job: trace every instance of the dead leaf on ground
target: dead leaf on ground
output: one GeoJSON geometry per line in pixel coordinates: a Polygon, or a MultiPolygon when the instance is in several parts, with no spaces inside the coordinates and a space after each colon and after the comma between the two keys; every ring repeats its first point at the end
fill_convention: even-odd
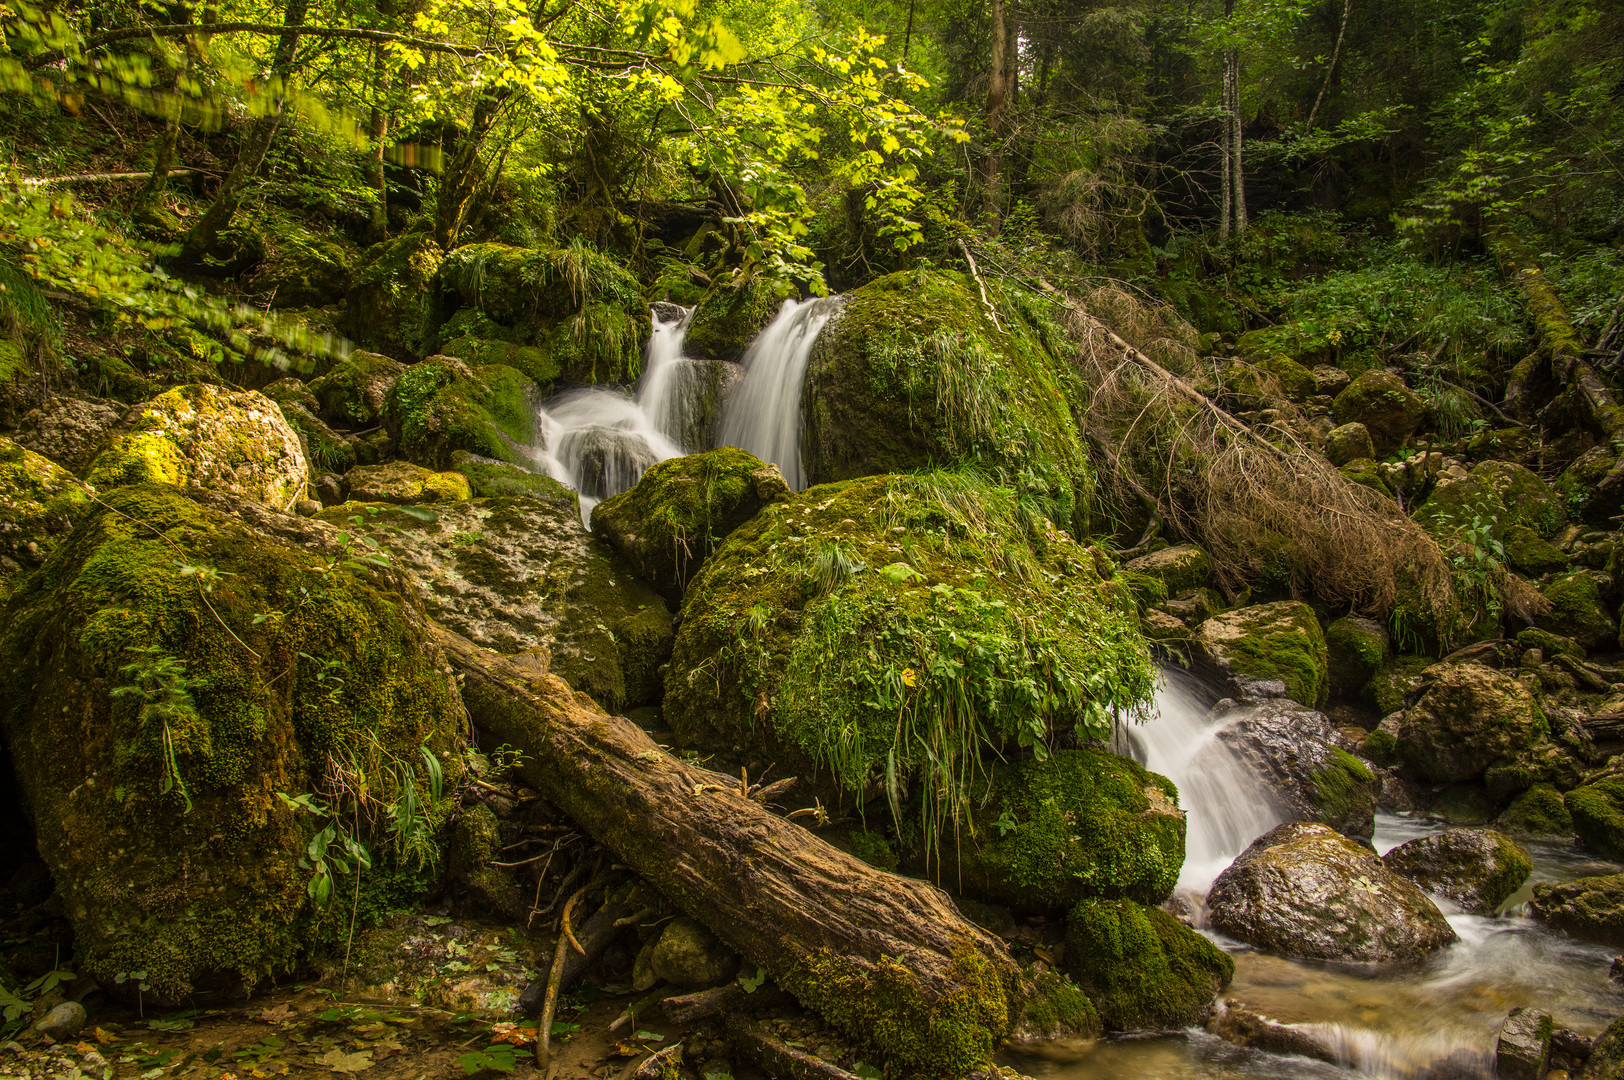
{"type": "Polygon", "coordinates": [[[277,1006],[260,1011],[260,1019],[264,1022],[271,1024],[280,1024],[290,1020],[294,1013],[288,1004],[284,1003],[277,1006]]]}
{"type": "Polygon", "coordinates": [[[316,1060],[316,1064],[323,1065],[338,1073],[356,1073],[371,1068],[374,1064],[369,1050],[346,1054],[342,1050],[334,1048],[316,1060]]]}

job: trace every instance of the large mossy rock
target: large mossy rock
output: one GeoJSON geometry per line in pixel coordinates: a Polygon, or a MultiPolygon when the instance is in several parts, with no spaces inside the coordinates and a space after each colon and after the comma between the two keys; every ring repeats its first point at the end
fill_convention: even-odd
{"type": "Polygon", "coordinates": [[[1043,762],[1030,758],[997,765],[992,769],[987,801],[975,806],[973,831],[961,830],[956,843],[946,843],[930,857],[940,879],[966,895],[1003,906],[1058,915],[1084,897],[1128,898],[1152,906],[1166,899],[1176,883],[1184,856],[1185,823],[1174,785],[1129,759],[1095,749],[1052,752],[1043,762]]]}
{"type": "Polygon", "coordinates": [[[1094,480],[1064,393],[1064,369],[1045,348],[1040,332],[1011,315],[999,332],[971,282],[954,272],[920,271],[890,274],[845,295],[843,309],[825,327],[811,354],[803,397],[805,470],[813,484],[875,474],[904,472],[967,462],[1038,500],[1047,514],[1063,528],[1085,532],[1094,480]]]}
{"type": "Polygon", "coordinates": [[[1179,1029],[1205,1022],[1216,996],[1233,978],[1234,964],[1227,954],[1162,910],[1139,905],[1133,901],[1089,899],[1077,904],[1067,916],[1064,967],[1090,998],[1107,1028],[1116,1030],[1179,1029]]]}
{"type": "Polygon", "coordinates": [[[1386,628],[1373,619],[1349,615],[1330,622],[1325,631],[1328,660],[1329,689],[1332,696],[1347,699],[1371,698],[1375,695],[1371,684],[1391,654],[1391,640],[1386,628]]]}
{"type": "Polygon", "coordinates": [[[1624,1015],[1610,1023],[1603,1033],[1594,1040],[1589,1057],[1582,1068],[1576,1075],[1579,1080],[1624,1080],[1624,1015]]]}
{"type": "Polygon", "coordinates": [[[1254,841],[1216,881],[1206,900],[1214,929],[1267,952],[1301,959],[1382,963],[1417,959],[1457,938],[1446,919],[1418,887],[1387,869],[1372,851],[1319,823],[1290,823],[1277,827],[1254,841]]]}
{"type": "Polygon", "coordinates": [[[436,356],[408,368],[390,389],[383,411],[383,419],[405,458],[434,469],[447,469],[455,452],[461,450],[513,463],[530,464],[529,448],[539,439],[538,415],[539,393],[534,384],[518,371],[501,365],[472,368],[453,358],[436,356]]]}
{"type": "Polygon", "coordinates": [[[467,477],[456,471],[438,472],[408,462],[394,461],[379,465],[358,467],[351,470],[344,477],[351,500],[359,502],[381,502],[399,505],[437,504],[465,501],[473,496],[467,477]]]}
{"type": "Polygon", "coordinates": [[[860,798],[888,774],[953,814],[970,787],[955,781],[981,751],[1029,745],[1049,731],[1078,729],[1089,738],[1105,734],[1112,702],[1125,706],[1149,697],[1153,671],[1131,614],[1109,604],[1093,553],[1026,509],[1013,493],[957,472],[872,477],[817,487],[772,504],[727,537],[690,585],[666,689],[665,716],[686,743],[727,751],[749,746],[805,780],[819,768],[832,791],[860,798]]]}
{"type": "Polygon", "coordinates": [[[433,281],[444,254],[426,228],[413,230],[367,249],[352,268],[346,298],[344,329],[356,343],[403,361],[422,357],[432,347],[433,315],[432,307],[433,281]]]}
{"type": "Polygon", "coordinates": [[[1548,740],[1547,720],[1528,688],[1506,674],[1476,663],[1435,664],[1423,674],[1430,683],[1416,703],[1405,710],[1397,732],[1398,758],[1420,778],[1433,783],[1455,783],[1479,779],[1494,764],[1512,761],[1548,740]]]}
{"type": "Polygon", "coordinates": [[[521,497],[556,503],[570,508],[573,513],[579,514],[579,495],[552,477],[525,467],[463,451],[455,451],[452,455],[452,469],[464,475],[474,496],[491,498],[504,497],[521,497]]]}
{"type": "Polygon", "coordinates": [[[1241,709],[1232,717],[1226,717],[1217,738],[1247,763],[1250,772],[1271,790],[1282,809],[1294,819],[1321,822],[1346,835],[1368,840],[1374,833],[1374,816],[1381,785],[1374,773],[1348,750],[1347,740],[1331,726],[1324,715],[1289,699],[1277,699],[1241,709]]]}
{"type": "Polygon", "coordinates": [[[636,278],[616,260],[583,243],[561,248],[526,248],[494,243],[477,243],[460,247],[446,255],[438,270],[443,302],[448,309],[460,305],[483,317],[488,323],[459,326],[454,316],[444,335],[449,340],[454,330],[473,331],[469,336],[538,349],[549,369],[574,382],[633,381],[641,371],[642,345],[650,325],[636,278]]]}
{"type": "Polygon", "coordinates": [[[391,390],[407,369],[406,365],[381,354],[355,350],[326,373],[308,384],[308,391],[315,398],[318,413],[324,421],[348,426],[371,426],[378,423],[391,390]]]}
{"type": "Polygon", "coordinates": [[[1536,627],[1553,634],[1572,639],[1588,650],[1609,647],[1618,639],[1618,627],[1602,597],[1595,572],[1580,570],[1558,576],[1541,588],[1541,593],[1551,605],[1551,610],[1536,617],[1536,627]]]}
{"type": "Polygon", "coordinates": [[[611,545],[673,605],[680,605],[686,586],[719,543],[768,504],[789,496],[789,488],[777,467],[736,448],[726,447],[703,453],[668,460],[650,467],[631,490],[603,501],[593,508],[591,530],[611,545]]]}
{"type": "Polygon", "coordinates": [[[1233,683],[1277,680],[1284,683],[1287,696],[1311,708],[1323,702],[1328,692],[1328,654],[1325,638],[1312,609],[1302,602],[1284,601],[1231,610],[1207,620],[1197,629],[1194,640],[1195,659],[1210,672],[1233,683]]]}
{"type": "Polygon", "coordinates": [[[133,407],[107,433],[104,445],[89,467],[86,478],[97,490],[150,482],[200,487],[286,510],[304,494],[308,468],[299,439],[276,404],[256,391],[232,391],[205,384],[188,384],[133,407]]]}
{"type": "Polygon", "coordinates": [[[1425,415],[1425,401],[1417,394],[1408,388],[1400,377],[1381,369],[1370,369],[1357,376],[1333,401],[1334,416],[1339,425],[1358,423],[1365,427],[1374,443],[1377,454],[1384,456],[1397,449],[1419,426],[1425,415]]]}
{"type": "Polygon", "coordinates": [[[17,574],[38,567],[62,538],[68,534],[91,501],[90,492],[67,469],[0,436],[0,598],[4,598],[17,574]]]}
{"type": "Polygon", "coordinates": [[[1505,834],[1486,828],[1459,828],[1420,837],[1393,848],[1382,859],[1387,868],[1417,884],[1430,893],[1445,897],[1470,914],[1491,915],[1524,884],[1533,866],[1526,850],[1505,834]]]}
{"type": "Polygon", "coordinates": [[[1206,585],[1212,576],[1213,566],[1210,557],[1198,547],[1189,543],[1167,547],[1138,557],[1125,564],[1122,569],[1126,573],[1154,579],[1162,584],[1168,597],[1176,597],[1206,585]]]}
{"type": "Polygon", "coordinates": [[[1624,948],[1624,873],[1580,878],[1559,884],[1536,883],[1530,906],[1532,916],[1574,937],[1618,948],[1624,948]]]}
{"type": "MultiPolygon", "coordinates": [[[[335,530],[228,498],[148,483],[110,490],[4,608],[0,649],[9,676],[0,694],[0,719],[26,808],[75,930],[78,972],[106,981],[144,970],[147,1001],[175,1002],[194,992],[243,989],[298,969],[325,946],[342,945],[351,926],[351,903],[316,909],[306,891],[312,876],[306,849],[327,819],[285,804],[276,795],[331,797],[338,767],[363,770],[372,796],[391,803],[414,772],[418,811],[431,827],[448,809],[431,801],[420,747],[439,758],[449,781],[455,778],[459,734],[467,725],[454,683],[404,582],[391,569],[347,562],[335,530]]],[[[362,875],[359,908],[363,916],[402,902],[429,872],[395,848],[386,836],[366,834],[374,867],[362,875]]],[[[333,891],[349,897],[353,879],[341,877],[333,891]]]]}
{"type": "Polygon", "coordinates": [[[751,277],[731,286],[719,287],[699,303],[684,338],[684,352],[692,356],[717,361],[738,362],[761,331],[773,320],[785,301],[794,295],[793,289],[762,277],[751,277]]]}
{"type": "Polygon", "coordinates": [[[1547,783],[1536,783],[1517,796],[1495,821],[1495,826],[1498,830],[1517,836],[1551,839],[1556,838],[1571,838],[1574,834],[1572,818],[1565,804],[1564,796],[1554,785],[1547,783]]]}
{"type": "Polygon", "coordinates": [[[1567,522],[1567,515],[1559,495],[1534,472],[1513,463],[1498,460],[1479,463],[1468,475],[1442,478],[1414,514],[1415,520],[1435,536],[1476,538],[1486,534],[1503,542],[1509,538],[1513,529],[1526,528],[1542,539],[1550,537],[1567,522]]]}
{"type": "Polygon", "coordinates": [[[1567,792],[1563,801],[1574,831],[1587,847],[1610,858],[1624,860],[1624,775],[1604,778],[1567,792]]]}
{"type": "Polygon", "coordinates": [[[489,498],[433,506],[429,515],[388,506],[347,504],[324,511],[320,517],[376,542],[395,564],[408,573],[425,608],[438,622],[503,655],[535,649],[538,663],[593,698],[605,711],[616,712],[657,701],[660,688],[659,669],[670,656],[674,636],[671,613],[658,593],[639,579],[614,551],[585,531],[572,503],[521,498],[489,498]]]}

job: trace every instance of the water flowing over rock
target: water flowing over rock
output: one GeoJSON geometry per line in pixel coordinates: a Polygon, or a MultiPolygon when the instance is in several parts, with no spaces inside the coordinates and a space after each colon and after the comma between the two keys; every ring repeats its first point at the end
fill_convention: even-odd
{"type": "Polygon", "coordinates": [[[1419,888],[1385,868],[1374,853],[1321,824],[1291,823],[1279,826],[1255,841],[1217,880],[1207,898],[1210,921],[1218,931],[1268,952],[1306,959],[1381,963],[1416,959],[1457,939],[1449,923],[1419,888]]]}
{"type": "Polygon", "coordinates": [[[1233,749],[1254,775],[1264,780],[1291,819],[1321,822],[1348,836],[1368,840],[1372,835],[1380,783],[1370,769],[1350,752],[1349,740],[1330,725],[1325,716],[1286,697],[1239,708],[1225,718],[1217,737],[1233,749]]]}

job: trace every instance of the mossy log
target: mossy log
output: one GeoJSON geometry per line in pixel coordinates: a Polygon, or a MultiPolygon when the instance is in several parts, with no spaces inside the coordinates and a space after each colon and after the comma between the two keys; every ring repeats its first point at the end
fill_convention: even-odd
{"type": "Polygon", "coordinates": [[[959,1076],[987,1062],[1012,1027],[1023,980],[1002,943],[963,918],[944,893],[927,883],[891,875],[829,846],[814,835],[737,793],[738,781],[686,763],[663,751],[632,721],[606,715],[520,654],[510,659],[485,651],[448,630],[435,635],[463,680],[463,698],[477,727],[524,752],[520,774],[640,875],[844,1034],[870,1047],[903,1076],[959,1076]]]}

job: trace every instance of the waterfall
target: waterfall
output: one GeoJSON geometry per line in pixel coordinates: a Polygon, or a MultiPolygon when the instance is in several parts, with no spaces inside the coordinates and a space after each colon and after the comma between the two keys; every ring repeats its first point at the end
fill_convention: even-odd
{"type": "Polygon", "coordinates": [[[778,464],[791,490],[802,490],[806,485],[800,454],[801,404],[803,386],[810,353],[824,325],[840,308],[841,300],[832,297],[802,301],[787,299],[774,319],[751,344],[743,359],[743,381],[725,403],[716,444],[738,447],[764,460],[778,464]]]}
{"type": "Polygon", "coordinates": [[[1181,806],[1187,813],[1186,857],[1179,881],[1180,888],[1204,895],[1213,881],[1251,841],[1284,819],[1269,791],[1217,734],[1245,713],[1239,710],[1213,720],[1192,689],[1165,674],[1156,693],[1156,717],[1146,724],[1129,726],[1125,734],[1134,756],[1150,770],[1170,778],[1178,787],[1181,806]]]}

